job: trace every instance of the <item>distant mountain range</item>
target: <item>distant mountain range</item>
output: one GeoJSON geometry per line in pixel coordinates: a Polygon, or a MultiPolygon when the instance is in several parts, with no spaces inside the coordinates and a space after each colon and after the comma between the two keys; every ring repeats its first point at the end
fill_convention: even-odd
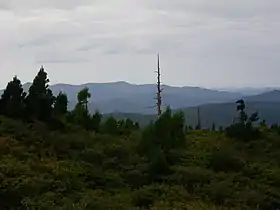
{"type": "Polygon", "coordinates": [[[222,88],[218,90],[220,90],[236,93],[240,93],[245,96],[256,95],[263,94],[261,93],[269,92],[274,90],[278,90],[280,88],[278,87],[258,87],[260,88],[254,87],[256,88],[252,87],[244,87],[240,88],[222,88]]]}
{"type": "MultiPolygon", "coordinates": [[[[236,107],[236,103],[220,103],[218,104],[207,104],[199,106],[200,110],[200,114],[201,124],[203,128],[211,128],[214,123],[217,129],[220,126],[226,126],[230,125],[237,116],[236,107]]],[[[280,102],[247,102],[246,104],[247,108],[247,112],[250,114],[254,112],[258,112],[261,120],[265,120],[268,125],[271,125],[276,123],[280,124],[280,102]]],[[[118,119],[124,119],[129,118],[135,121],[139,122],[139,124],[143,126],[148,124],[152,120],[156,120],[156,115],[149,115],[126,113],[113,113],[109,115],[113,116],[118,119]]],[[[179,109],[184,112],[187,124],[193,126],[197,125],[198,120],[197,113],[198,107],[187,107],[189,108],[179,109]]],[[[110,116],[106,115],[104,116],[110,116]]]]}
{"type": "MultiPolygon", "coordinates": [[[[280,123],[280,91],[276,90],[275,90],[257,95],[252,96],[248,96],[242,97],[246,103],[246,109],[249,114],[254,112],[258,112],[261,120],[266,120],[267,124],[269,125],[277,123],[280,123]]],[[[201,123],[202,127],[207,128],[211,127],[214,123],[217,127],[222,126],[226,126],[230,125],[237,116],[235,100],[231,102],[223,103],[204,104],[199,106],[200,112],[201,123]]],[[[124,113],[114,113],[110,114],[119,119],[128,118],[138,122],[142,125],[146,125],[152,120],[156,119],[155,115],[128,114],[124,113]]],[[[198,110],[198,106],[193,107],[188,107],[179,109],[184,112],[186,118],[187,124],[194,126],[198,123],[198,116],[197,112],[198,110]]]]}
{"type": "MultiPolygon", "coordinates": [[[[70,109],[72,109],[76,103],[76,95],[83,87],[88,87],[91,93],[92,97],[91,96],[89,107],[91,111],[99,110],[103,113],[110,113],[114,112],[129,113],[152,114],[155,112],[155,101],[154,99],[156,91],[156,85],[152,84],[136,85],[125,82],[114,82],[112,83],[91,83],[79,85],[57,84],[50,86],[51,90],[56,94],[60,91],[65,92],[68,97],[70,109]]],[[[225,91],[214,90],[196,87],[175,87],[163,85],[163,105],[165,106],[170,105],[171,109],[176,109],[200,105],[210,103],[221,103],[233,100],[238,99],[243,95],[240,93],[236,93],[225,91]]],[[[24,86],[24,90],[27,92],[31,84],[27,82],[24,86]]]]}
{"type": "MultiPolygon", "coordinates": [[[[244,89],[244,92],[238,92],[243,89],[229,91],[208,89],[197,87],[175,87],[163,85],[163,103],[165,107],[168,105],[174,110],[183,110],[185,114],[188,123],[194,125],[197,123],[197,108],[199,105],[202,124],[205,127],[210,127],[214,122],[217,126],[230,124],[236,115],[236,106],[235,101],[242,98],[246,101],[249,113],[258,111],[261,118],[266,120],[269,124],[276,123],[280,123],[280,91],[271,88],[261,89],[244,89]],[[248,90],[251,90],[250,95],[248,90]],[[252,94],[254,93],[261,93],[259,94],[252,94]]],[[[77,101],[76,98],[78,92],[85,87],[88,87],[92,95],[89,106],[91,112],[98,110],[107,116],[112,115],[118,118],[130,118],[143,124],[147,124],[151,120],[155,119],[155,99],[156,85],[152,84],[136,85],[125,82],[115,82],[111,83],[91,83],[79,85],[57,84],[50,86],[51,89],[56,96],[61,91],[66,93],[68,97],[70,109],[74,108],[77,101]]],[[[23,85],[25,91],[27,91],[32,83],[27,83],[23,85]]]]}

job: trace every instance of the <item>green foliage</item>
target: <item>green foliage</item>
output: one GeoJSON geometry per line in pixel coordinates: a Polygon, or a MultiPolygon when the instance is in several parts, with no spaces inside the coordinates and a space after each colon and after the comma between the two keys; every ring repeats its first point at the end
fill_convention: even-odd
{"type": "Polygon", "coordinates": [[[10,117],[15,118],[22,118],[25,106],[24,102],[26,95],[26,94],[23,90],[21,82],[17,77],[14,77],[12,81],[8,83],[6,88],[4,91],[0,100],[0,114],[10,117]]]}
{"type": "MultiPolygon", "coordinates": [[[[262,210],[279,208],[280,193],[279,166],[280,154],[279,133],[273,130],[267,130],[265,141],[245,142],[228,140],[222,133],[203,130],[188,131],[188,135],[183,150],[178,144],[172,145],[159,142],[150,144],[155,146],[150,154],[144,152],[139,155],[136,151],[143,137],[140,130],[126,137],[108,134],[96,134],[71,125],[63,131],[51,131],[42,123],[29,124],[1,117],[0,122],[0,209],[7,209],[108,209],[131,209],[135,208],[168,209],[254,209],[258,207],[262,210]],[[164,151],[160,146],[172,146],[164,151]]],[[[150,134],[150,129],[154,132],[156,121],[142,133],[150,134]]]]}
{"type": "Polygon", "coordinates": [[[55,101],[55,97],[53,96],[52,92],[49,88],[49,79],[47,78],[47,74],[42,66],[36,77],[35,77],[31,86],[29,89],[29,93],[26,100],[27,100],[27,108],[28,118],[36,119],[44,121],[49,119],[52,115],[52,108],[55,101]]]}
{"type": "Polygon", "coordinates": [[[102,132],[105,133],[111,134],[113,135],[117,135],[118,133],[118,122],[115,118],[110,116],[110,118],[109,116],[103,124],[102,127],[102,132]]]}
{"type": "Polygon", "coordinates": [[[183,149],[185,146],[185,120],[183,114],[179,112],[172,115],[172,110],[168,107],[166,110],[154,123],[152,122],[143,132],[142,138],[139,145],[139,152],[149,159],[149,167],[150,175],[152,179],[158,179],[162,175],[169,173],[170,171],[169,167],[174,164],[174,159],[172,156],[172,151],[177,150],[183,149]]]}
{"type": "Polygon", "coordinates": [[[96,111],[91,117],[91,124],[90,122],[91,129],[97,132],[100,132],[102,119],[102,114],[100,112],[96,111]]]}
{"type": "Polygon", "coordinates": [[[0,114],[13,118],[17,118],[19,119],[23,117],[23,114],[25,106],[24,102],[25,102],[26,93],[23,90],[21,82],[17,77],[14,77],[12,81],[8,83],[8,84],[0,100],[0,114]]]}
{"type": "Polygon", "coordinates": [[[225,130],[228,136],[233,138],[245,141],[253,140],[259,137],[260,135],[258,128],[253,127],[253,123],[258,121],[259,120],[258,113],[253,113],[249,118],[248,115],[245,111],[246,105],[245,107],[245,102],[242,100],[236,101],[237,105],[237,110],[239,114],[238,119],[239,120],[225,130]]]}
{"type": "Polygon", "coordinates": [[[179,112],[172,115],[172,112],[170,108],[167,109],[155,122],[150,124],[143,132],[143,136],[140,145],[140,147],[143,151],[153,153],[153,150],[161,149],[165,153],[163,154],[167,154],[173,149],[180,148],[184,147],[185,143],[185,120],[183,114],[179,112]]]}
{"type": "Polygon", "coordinates": [[[216,131],[216,126],[214,122],[212,125],[212,131],[216,131]]]}
{"type": "Polygon", "coordinates": [[[245,111],[245,104],[243,100],[237,102],[238,121],[224,131],[221,127],[217,133],[215,126],[210,130],[193,129],[185,125],[184,115],[180,112],[174,113],[169,108],[154,122],[142,130],[139,125],[129,119],[120,120],[110,117],[102,121],[102,116],[97,110],[92,116],[86,108],[90,94],[88,89],[83,90],[77,95],[78,102],[74,110],[67,112],[67,96],[61,92],[55,99],[49,89],[47,75],[42,68],[34,80],[26,97],[19,80],[15,77],[7,86],[0,101],[1,114],[6,116],[0,116],[0,209],[12,210],[17,209],[63,209],[67,210],[106,209],[179,209],[199,210],[203,209],[216,210],[245,209],[276,210],[280,208],[280,141],[280,125],[267,126],[264,122],[257,127],[253,127],[259,116],[255,113],[249,117],[245,111]],[[30,121],[22,120],[22,118],[34,119],[30,121]]]}
{"type": "Polygon", "coordinates": [[[82,126],[84,129],[89,130],[93,130],[98,132],[100,129],[100,125],[102,117],[102,115],[98,112],[91,116],[88,110],[88,100],[91,96],[91,95],[88,88],[84,88],[77,94],[77,98],[78,102],[76,105],[74,110],[68,114],[68,120],[72,123],[82,126]]]}
{"type": "Polygon", "coordinates": [[[239,158],[234,156],[235,152],[230,148],[223,148],[212,152],[209,156],[208,161],[209,159],[209,166],[215,171],[223,171],[227,172],[230,171],[234,171],[238,172],[241,171],[244,165],[243,161],[239,158]]]}
{"type": "Polygon", "coordinates": [[[78,93],[77,97],[78,101],[78,105],[79,103],[81,107],[82,106],[86,111],[87,113],[88,111],[88,99],[91,98],[91,95],[88,88],[87,87],[83,89],[78,93]]]}
{"type": "Polygon", "coordinates": [[[67,95],[61,92],[60,92],[56,98],[54,105],[54,112],[55,116],[59,116],[64,115],[67,113],[68,100],[67,95]]]}

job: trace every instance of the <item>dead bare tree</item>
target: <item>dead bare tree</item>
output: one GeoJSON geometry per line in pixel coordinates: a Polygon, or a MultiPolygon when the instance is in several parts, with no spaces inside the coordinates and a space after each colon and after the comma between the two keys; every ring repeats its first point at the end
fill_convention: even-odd
{"type": "Polygon", "coordinates": [[[155,97],[156,101],[157,112],[158,118],[162,113],[162,107],[161,109],[162,103],[162,96],[161,94],[163,90],[161,87],[161,80],[160,63],[160,57],[158,53],[157,59],[158,57],[157,62],[157,72],[156,70],[157,76],[157,88],[156,99],[155,97]]]}
{"type": "Polygon", "coordinates": [[[200,112],[200,108],[198,105],[197,110],[197,124],[196,129],[201,129],[201,119],[200,112]]]}

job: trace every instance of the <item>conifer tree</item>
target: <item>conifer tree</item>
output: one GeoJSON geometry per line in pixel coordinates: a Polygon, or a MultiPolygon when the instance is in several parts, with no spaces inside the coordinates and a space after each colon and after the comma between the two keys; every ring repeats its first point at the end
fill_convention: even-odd
{"type": "Polygon", "coordinates": [[[44,69],[45,68],[41,67],[37,75],[34,79],[32,84],[29,90],[29,93],[27,97],[27,108],[29,116],[29,117],[41,120],[45,120],[49,119],[52,115],[52,111],[54,100],[55,102],[55,98],[52,93],[52,92],[49,88],[49,79],[47,78],[47,74],[44,69]]]}
{"type": "Polygon", "coordinates": [[[24,102],[26,95],[26,94],[23,90],[22,85],[20,80],[15,76],[12,81],[8,83],[0,100],[0,113],[9,117],[17,118],[21,118],[23,116],[24,102]]]}
{"type": "Polygon", "coordinates": [[[77,97],[78,102],[75,107],[75,108],[72,113],[74,120],[75,123],[80,125],[86,129],[89,130],[92,128],[92,120],[88,110],[88,100],[91,96],[90,92],[89,94],[89,90],[87,87],[78,92],[77,97]]]}
{"type": "Polygon", "coordinates": [[[65,114],[67,113],[68,99],[66,94],[61,92],[60,92],[56,98],[54,105],[54,113],[56,116],[60,116],[65,114]]]}
{"type": "Polygon", "coordinates": [[[216,126],[214,122],[212,125],[212,131],[216,131],[216,126]]]}
{"type": "Polygon", "coordinates": [[[238,119],[241,124],[245,125],[246,122],[248,118],[247,112],[246,114],[245,109],[246,108],[244,100],[240,99],[242,100],[239,100],[236,102],[237,106],[237,110],[239,113],[238,119]]]}
{"type": "Polygon", "coordinates": [[[134,127],[136,130],[140,129],[140,126],[138,122],[136,122],[134,123],[134,127]]]}
{"type": "Polygon", "coordinates": [[[96,111],[91,117],[91,126],[92,130],[96,131],[94,132],[99,132],[100,130],[100,126],[102,119],[102,114],[98,111],[96,111]]]}
{"type": "Polygon", "coordinates": [[[78,101],[78,103],[81,105],[85,108],[86,112],[88,112],[88,99],[91,98],[91,95],[88,88],[87,87],[83,89],[78,93],[77,97],[78,101]]]}
{"type": "Polygon", "coordinates": [[[238,123],[242,124],[244,126],[251,126],[252,123],[258,121],[259,119],[258,114],[257,112],[253,113],[249,118],[248,115],[245,111],[246,106],[244,100],[241,99],[236,102],[237,106],[237,110],[239,113],[238,119],[238,123]]]}
{"type": "Polygon", "coordinates": [[[118,134],[119,130],[119,123],[114,117],[110,116],[104,123],[102,127],[102,131],[105,133],[111,134],[115,135],[118,134]]]}

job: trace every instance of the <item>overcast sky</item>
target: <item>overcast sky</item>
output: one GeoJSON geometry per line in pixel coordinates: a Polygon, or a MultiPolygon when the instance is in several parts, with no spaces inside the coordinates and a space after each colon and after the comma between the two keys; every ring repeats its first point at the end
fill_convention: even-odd
{"type": "Polygon", "coordinates": [[[31,81],[40,67],[44,65],[52,83],[69,83],[78,84],[88,82],[126,81],[133,83],[153,83],[156,78],[154,72],[156,68],[156,53],[161,53],[161,64],[164,83],[172,85],[192,85],[208,87],[249,86],[280,86],[280,0],[274,0],[138,0],[12,0],[0,0],[0,87],[4,87],[14,75],[18,75],[23,82],[31,81]]]}

